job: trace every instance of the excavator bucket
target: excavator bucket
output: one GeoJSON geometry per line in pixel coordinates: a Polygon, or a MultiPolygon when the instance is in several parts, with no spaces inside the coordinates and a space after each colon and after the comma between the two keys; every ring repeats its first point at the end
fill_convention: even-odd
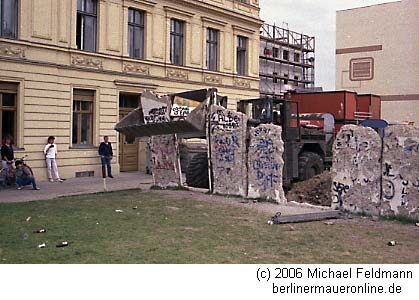
{"type": "Polygon", "coordinates": [[[115,126],[115,130],[125,135],[135,137],[147,137],[159,135],[176,134],[180,137],[187,138],[198,138],[205,137],[206,124],[208,109],[209,105],[218,99],[226,102],[224,97],[218,97],[216,89],[204,89],[159,97],[150,91],[145,91],[141,94],[139,107],[134,110],[130,113],[115,126]]]}

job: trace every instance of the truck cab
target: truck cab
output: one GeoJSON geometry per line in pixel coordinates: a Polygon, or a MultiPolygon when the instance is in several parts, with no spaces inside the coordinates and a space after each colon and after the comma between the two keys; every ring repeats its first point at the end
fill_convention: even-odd
{"type": "Polygon", "coordinates": [[[302,115],[299,112],[299,103],[288,99],[259,98],[261,99],[242,100],[238,104],[238,110],[249,117],[249,126],[256,126],[260,124],[274,124],[282,127],[282,138],[284,142],[284,184],[289,184],[294,181],[301,180],[306,180],[322,172],[327,164],[331,162],[332,155],[331,151],[333,140],[333,131],[334,125],[333,116],[320,114],[302,115]]]}

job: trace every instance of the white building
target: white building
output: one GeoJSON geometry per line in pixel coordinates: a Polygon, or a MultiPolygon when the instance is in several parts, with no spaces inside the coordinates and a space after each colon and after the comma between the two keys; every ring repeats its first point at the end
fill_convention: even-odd
{"type": "Polygon", "coordinates": [[[376,94],[382,96],[382,106],[381,117],[389,121],[407,121],[414,122],[419,126],[419,0],[403,0],[395,2],[339,11],[337,13],[336,56],[336,90],[342,89],[354,91],[364,94],[376,94]]]}

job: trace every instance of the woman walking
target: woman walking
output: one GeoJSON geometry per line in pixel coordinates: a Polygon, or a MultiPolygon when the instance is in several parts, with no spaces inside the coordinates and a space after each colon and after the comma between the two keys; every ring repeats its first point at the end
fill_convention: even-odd
{"type": "Polygon", "coordinates": [[[58,172],[58,168],[56,162],[57,146],[55,143],[55,138],[54,136],[50,136],[49,138],[48,136],[48,143],[45,147],[44,149],[44,153],[46,157],[47,171],[47,175],[50,182],[54,182],[54,181],[51,170],[52,169],[55,177],[58,182],[63,182],[63,179],[61,179],[58,172]]]}

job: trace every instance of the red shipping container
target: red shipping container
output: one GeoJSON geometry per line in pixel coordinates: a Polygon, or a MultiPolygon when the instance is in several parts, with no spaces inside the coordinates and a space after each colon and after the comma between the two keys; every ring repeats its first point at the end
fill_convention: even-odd
{"type": "Polygon", "coordinates": [[[346,91],[334,91],[332,92],[299,93],[291,93],[291,99],[295,101],[299,102],[299,107],[300,113],[328,113],[332,114],[337,122],[341,122],[354,120],[357,106],[357,93],[346,91]]]}

